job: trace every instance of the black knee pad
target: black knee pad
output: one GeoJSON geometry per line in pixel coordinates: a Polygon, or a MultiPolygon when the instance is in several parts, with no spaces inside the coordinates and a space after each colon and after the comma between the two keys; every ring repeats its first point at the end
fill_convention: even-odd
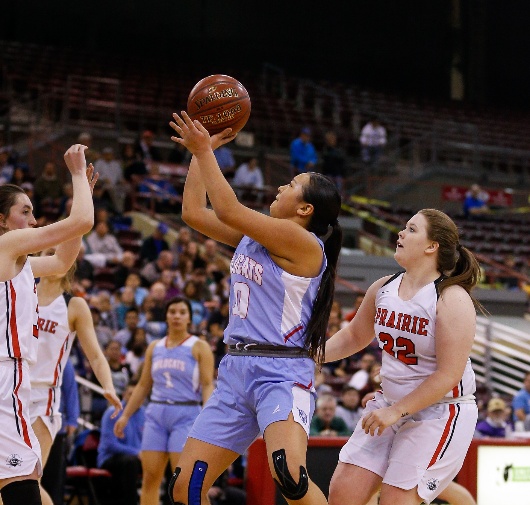
{"type": "Polygon", "coordinates": [[[26,480],[15,481],[4,486],[0,492],[4,505],[18,505],[22,504],[27,505],[42,505],[39,486],[37,480],[33,480],[25,479],[26,480]]]}
{"type": "Polygon", "coordinates": [[[168,485],[168,492],[169,498],[171,505],[185,505],[180,502],[174,502],[173,497],[173,492],[174,486],[179,475],[181,471],[180,467],[176,467],[168,485]]]}
{"type": "MultiPolygon", "coordinates": [[[[206,462],[201,461],[197,461],[194,466],[190,480],[188,490],[188,505],[201,505],[201,497],[203,484],[208,466],[206,462]]],[[[176,467],[168,486],[168,492],[171,504],[174,505],[186,505],[181,502],[175,502],[173,499],[173,490],[177,479],[181,471],[181,467],[176,467]]]]}
{"type": "Polygon", "coordinates": [[[278,479],[274,479],[276,484],[283,495],[290,500],[298,500],[305,496],[308,490],[309,484],[309,479],[306,469],[302,466],[300,466],[300,476],[298,484],[295,482],[290,473],[287,466],[286,455],[284,449],[280,449],[272,454],[273,463],[278,479]]]}

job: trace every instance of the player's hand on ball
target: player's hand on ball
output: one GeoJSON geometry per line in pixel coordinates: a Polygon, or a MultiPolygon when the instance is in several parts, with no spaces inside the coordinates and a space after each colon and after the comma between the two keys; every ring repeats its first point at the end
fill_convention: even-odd
{"type": "Polygon", "coordinates": [[[227,128],[221,132],[211,136],[211,143],[212,151],[223,145],[233,140],[237,135],[237,133],[232,133],[232,128],[227,128]]]}
{"type": "Polygon", "coordinates": [[[401,417],[400,413],[391,407],[386,407],[372,411],[362,418],[362,427],[366,433],[372,436],[377,435],[381,435],[385,429],[396,423],[401,417]]]}
{"type": "Polygon", "coordinates": [[[211,150],[211,140],[208,132],[198,120],[192,121],[185,111],[181,111],[182,117],[175,113],[173,114],[174,122],[170,122],[170,126],[176,131],[179,137],[173,135],[170,139],[185,146],[192,154],[197,155],[203,152],[211,150]]]}

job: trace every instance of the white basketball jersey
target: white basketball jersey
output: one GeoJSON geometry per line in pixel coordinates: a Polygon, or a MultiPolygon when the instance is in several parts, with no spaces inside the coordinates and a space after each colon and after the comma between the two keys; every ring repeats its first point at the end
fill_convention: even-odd
{"type": "Polygon", "coordinates": [[[62,373],[67,359],[68,359],[76,332],[70,331],[68,320],[68,302],[71,297],[66,294],[62,294],[46,306],[40,306],[39,311],[38,325],[39,331],[38,360],[30,366],[31,388],[51,387],[58,388],[62,382],[62,373]]]}
{"type": "MultiPolygon", "coordinates": [[[[415,389],[437,369],[435,342],[436,310],[438,295],[436,286],[441,278],[421,288],[412,299],[404,301],[397,294],[403,276],[400,272],[379,289],[376,295],[376,313],[374,325],[375,332],[380,347],[383,351],[381,373],[383,393],[388,402],[394,403],[415,389]]],[[[460,383],[445,395],[445,401],[473,394],[476,390],[475,377],[469,357],[460,383]]]]}
{"type": "Polygon", "coordinates": [[[27,360],[30,364],[36,360],[37,354],[37,340],[39,336],[37,324],[38,306],[35,281],[29,259],[27,259],[22,269],[13,279],[0,283],[0,360],[19,358],[27,360]]]}

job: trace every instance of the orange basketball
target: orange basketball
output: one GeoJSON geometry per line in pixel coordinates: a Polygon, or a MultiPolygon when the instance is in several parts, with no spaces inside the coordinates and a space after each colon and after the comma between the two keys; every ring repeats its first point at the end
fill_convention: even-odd
{"type": "Polygon", "coordinates": [[[243,128],[249,119],[251,108],[251,103],[247,90],[239,81],[227,75],[215,74],[204,78],[197,83],[190,92],[187,103],[187,112],[192,120],[199,120],[211,135],[221,132],[226,128],[231,128],[234,134],[243,128]]]}

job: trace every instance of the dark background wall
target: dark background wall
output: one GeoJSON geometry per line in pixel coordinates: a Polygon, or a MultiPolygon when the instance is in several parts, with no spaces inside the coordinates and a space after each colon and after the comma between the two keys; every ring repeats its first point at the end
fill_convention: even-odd
{"type": "Polygon", "coordinates": [[[529,22],[530,8],[526,0],[332,0],[325,1],[185,0],[92,0],[88,1],[54,0],[46,2],[31,0],[11,0],[2,6],[2,30],[0,38],[55,45],[68,45],[96,52],[138,54],[138,57],[158,59],[179,69],[191,62],[201,62],[214,73],[221,72],[226,65],[257,69],[266,61],[284,69],[288,74],[311,78],[335,80],[381,90],[441,99],[450,97],[450,65],[456,50],[462,52],[461,67],[466,85],[466,99],[477,102],[528,108],[530,37],[529,22]],[[457,27],[454,22],[455,6],[459,6],[457,27]]]}

